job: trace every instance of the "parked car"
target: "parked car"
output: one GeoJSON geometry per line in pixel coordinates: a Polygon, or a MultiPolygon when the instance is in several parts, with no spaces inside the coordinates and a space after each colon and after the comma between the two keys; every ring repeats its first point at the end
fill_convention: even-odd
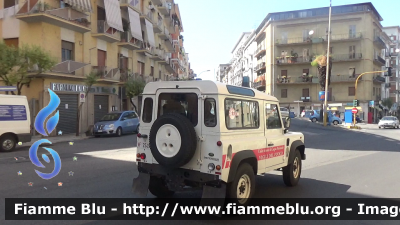
{"type": "Polygon", "coordinates": [[[382,127],[384,128],[388,127],[393,128],[397,128],[398,130],[399,126],[399,119],[398,121],[397,117],[391,116],[386,116],[384,117],[380,120],[378,124],[380,130],[382,127]]]}
{"type": "Polygon", "coordinates": [[[108,135],[112,135],[121,136],[122,134],[133,133],[138,133],[140,124],[139,121],[139,117],[136,112],[132,111],[124,111],[118,112],[114,111],[103,116],[101,120],[94,125],[93,132],[95,137],[103,136],[108,135]]]}
{"type": "MultiPolygon", "coordinates": [[[[332,112],[328,111],[328,118],[330,122],[334,125],[342,124],[342,120],[338,117],[332,114],[332,112]]],[[[308,118],[313,122],[317,122],[320,116],[319,111],[320,110],[313,110],[313,111],[312,115],[308,118]]]]}
{"type": "Polygon", "coordinates": [[[288,118],[289,116],[290,118],[290,110],[284,107],[280,107],[281,116],[284,117],[288,118]]]}

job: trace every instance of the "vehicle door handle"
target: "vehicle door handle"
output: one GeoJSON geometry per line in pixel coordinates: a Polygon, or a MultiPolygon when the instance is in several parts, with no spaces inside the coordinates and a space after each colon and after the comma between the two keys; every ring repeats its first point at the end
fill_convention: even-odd
{"type": "Polygon", "coordinates": [[[269,146],[273,146],[275,145],[271,143],[269,144],[267,145],[269,146]]]}

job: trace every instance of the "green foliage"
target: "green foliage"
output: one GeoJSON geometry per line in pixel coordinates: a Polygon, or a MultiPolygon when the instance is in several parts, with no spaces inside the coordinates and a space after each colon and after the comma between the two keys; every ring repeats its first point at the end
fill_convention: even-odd
{"type": "Polygon", "coordinates": [[[311,63],[311,66],[316,67],[318,66],[318,62],[315,60],[314,59],[311,63]]]}
{"type": "Polygon", "coordinates": [[[12,46],[8,46],[2,42],[0,44],[0,79],[8,86],[17,86],[18,95],[20,95],[22,87],[30,83],[32,78],[31,78],[29,73],[40,74],[50,69],[57,63],[51,56],[48,52],[44,51],[41,47],[33,45],[23,45],[20,49],[12,46]]]}
{"type": "Polygon", "coordinates": [[[128,80],[125,84],[126,91],[127,95],[130,99],[139,95],[142,94],[143,91],[146,84],[146,83],[143,79],[139,78],[135,79],[128,79],[128,80]]]}
{"type": "Polygon", "coordinates": [[[393,105],[393,102],[391,98],[387,98],[382,100],[382,105],[388,107],[390,110],[393,105]]]}
{"type": "Polygon", "coordinates": [[[99,77],[96,72],[92,71],[90,74],[86,75],[84,82],[86,87],[87,87],[86,91],[86,95],[85,95],[87,98],[87,95],[93,85],[96,84],[99,78],[99,77]]]}
{"type": "Polygon", "coordinates": [[[320,55],[316,56],[316,58],[311,62],[311,66],[316,67],[319,65],[320,65],[320,60],[321,62],[322,57],[325,57],[323,55],[320,55]]]}

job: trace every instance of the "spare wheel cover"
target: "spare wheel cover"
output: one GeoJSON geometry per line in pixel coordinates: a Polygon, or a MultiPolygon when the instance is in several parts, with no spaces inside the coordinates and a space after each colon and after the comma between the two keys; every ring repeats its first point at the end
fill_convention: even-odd
{"type": "Polygon", "coordinates": [[[177,154],[181,148],[182,142],[181,136],[178,129],[173,125],[171,124],[165,124],[158,129],[156,136],[156,145],[158,150],[160,154],[167,158],[171,158],[177,154]]]}

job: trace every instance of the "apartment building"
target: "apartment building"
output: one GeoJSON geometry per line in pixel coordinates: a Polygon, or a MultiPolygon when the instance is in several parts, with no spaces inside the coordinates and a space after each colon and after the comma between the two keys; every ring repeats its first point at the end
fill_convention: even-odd
{"type": "Polygon", "coordinates": [[[227,83],[227,77],[228,69],[230,66],[230,64],[219,64],[219,65],[216,70],[216,81],[223,83],[227,83]]]}
{"type": "MultiPolygon", "coordinates": [[[[39,45],[57,59],[58,64],[49,71],[38,75],[32,70],[33,81],[22,90],[22,94],[27,96],[31,106],[32,115],[35,116],[42,107],[48,104],[49,100],[48,89],[56,92],[61,99],[61,103],[58,109],[60,113],[60,121],[54,134],[60,130],[64,133],[74,133],[76,129],[76,117],[79,100],[79,95],[84,89],[84,75],[93,71],[99,74],[99,81],[92,89],[84,105],[81,116],[82,120],[82,125],[79,129],[84,132],[105,114],[111,111],[131,109],[130,103],[126,96],[123,85],[129,77],[143,77],[147,82],[173,79],[179,75],[179,68],[175,58],[186,60],[185,55],[176,54],[179,49],[176,43],[183,30],[178,6],[171,0],[25,0],[21,1],[11,0],[0,0],[0,37],[6,44],[20,46],[27,44],[39,45]]],[[[135,99],[136,105],[140,107],[140,99],[135,99]]]]}
{"type": "Polygon", "coordinates": [[[234,46],[234,47],[231,52],[232,56],[232,60],[230,64],[231,64],[232,76],[229,77],[229,84],[237,86],[241,86],[242,85],[244,66],[245,62],[244,51],[245,46],[244,44],[248,38],[251,33],[252,32],[243,32],[238,40],[234,46]]]}
{"type": "MultiPolygon", "coordinates": [[[[256,31],[257,52],[255,55],[258,61],[256,68],[258,76],[255,81],[264,79],[266,83],[257,88],[277,97],[283,106],[289,107],[297,113],[305,109],[318,109],[321,104],[317,94],[321,90],[318,81],[317,67],[312,67],[311,63],[316,56],[327,54],[328,24],[329,7],[326,7],[268,14],[256,31]],[[297,101],[301,101],[299,109],[297,101]]],[[[333,61],[331,81],[328,92],[328,106],[334,111],[344,112],[345,108],[351,107],[352,101],[356,95],[355,80],[362,72],[386,70],[385,52],[386,44],[382,39],[383,28],[381,24],[382,18],[371,3],[356,4],[332,7],[330,52],[333,61]]],[[[357,90],[357,98],[360,103],[361,117],[370,122],[375,121],[380,110],[378,104],[381,99],[382,85],[386,81],[381,73],[363,75],[359,80],[357,90]]]]}
{"type": "Polygon", "coordinates": [[[387,55],[390,59],[389,60],[389,64],[392,68],[392,72],[393,76],[390,79],[390,89],[389,93],[390,97],[394,103],[399,103],[400,101],[399,94],[400,94],[399,90],[400,90],[399,84],[400,72],[400,68],[399,63],[400,65],[400,59],[399,55],[400,53],[400,46],[399,42],[400,36],[400,27],[398,26],[392,26],[388,27],[384,27],[383,30],[387,35],[390,39],[390,46],[389,51],[387,55]]]}
{"type": "Polygon", "coordinates": [[[253,30],[249,36],[247,38],[243,45],[244,47],[243,52],[244,50],[243,57],[244,64],[243,67],[243,77],[248,77],[249,79],[249,83],[250,87],[256,87],[257,84],[253,82],[255,78],[254,65],[258,64],[257,63],[256,59],[254,56],[257,46],[256,42],[254,41],[255,35],[255,30],[253,30]]]}

